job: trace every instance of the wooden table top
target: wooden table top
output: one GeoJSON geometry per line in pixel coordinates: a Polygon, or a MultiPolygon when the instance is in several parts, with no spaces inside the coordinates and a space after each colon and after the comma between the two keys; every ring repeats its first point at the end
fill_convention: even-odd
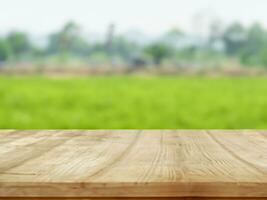
{"type": "Polygon", "coordinates": [[[73,130],[65,131],[4,131],[0,132],[0,197],[267,197],[267,131],[181,131],[167,130],[155,131],[124,130],[118,131],[77,131],[73,130]]]}

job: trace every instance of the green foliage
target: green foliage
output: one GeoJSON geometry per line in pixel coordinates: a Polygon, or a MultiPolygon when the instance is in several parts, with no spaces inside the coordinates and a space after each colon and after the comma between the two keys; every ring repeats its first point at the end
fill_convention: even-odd
{"type": "Polygon", "coordinates": [[[261,63],[266,67],[267,67],[267,47],[263,48],[259,54],[259,58],[261,63]]]}
{"type": "Polygon", "coordinates": [[[180,60],[194,60],[196,57],[197,53],[197,49],[194,47],[188,47],[190,48],[186,48],[181,50],[177,52],[176,57],[180,60]]]}
{"type": "Polygon", "coordinates": [[[248,29],[247,34],[247,38],[245,42],[245,44],[242,50],[241,49],[240,58],[242,63],[246,65],[266,65],[265,59],[263,56],[265,53],[267,45],[267,32],[262,28],[260,24],[254,24],[248,29]]]}
{"type": "Polygon", "coordinates": [[[144,52],[150,56],[151,56],[152,60],[153,60],[154,64],[159,65],[160,65],[163,59],[167,58],[172,55],[173,49],[169,46],[163,43],[155,43],[146,47],[144,51],[146,51],[144,52]]]}
{"type": "Polygon", "coordinates": [[[16,59],[20,59],[21,57],[22,56],[27,53],[31,50],[31,44],[29,40],[27,35],[25,33],[19,32],[12,32],[7,36],[7,40],[9,47],[10,45],[11,50],[14,55],[16,59]]]}
{"type": "Polygon", "coordinates": [[[137,45],[133,42],[131,42],[126,39],[122,36],[118,36],[120,37],[115,37],[113,43],[113,50],[115,55],[118,56],[122,57],[125,61],[130,60],[133,56],[135,54],[139,51],[138,45],[137,45]]]}
{"type": "Polygon", "coordinates": [[[0,128],[15,129],[167,129],[267,129],[267,111],[267,78],[214,78],[194,77],[190,78],[164,77],[106,77],[72,78],[22,77],[2,77],[0,79],[0,128]]]}
{"type": "Polygon", "coordinates": [[[7,61],[9,58],[11,53],[10,48],[8,44],[5,40],[1,40],[0,38],[0,63],[3,62],[7,61]]]}
{"type": "Polygon", "coordinates": [[[228,25],[224,29],[219,19],[211,22],[209,34],[206,38],[202,38],[195,35],[191,35],[184,32],[177,28],[172,29],[158,38],[157,42],[151,43],[147,43],[143,40],[146,36],[140,37],[135,43],[123,35],[116,35],[114,24],[109,27],[105,38],[101,41],[90,42],[84,35],[79,26],[73,22],[68,22],[58,31],[49,36],[48,40],[48,44],[45,48],[40,42],[37,46],[28,38],[28,35],[22,32],[11,32],[1,41],[0,52],[0,61],[15,58],[14,61],[32,61],[41,60],[47,63],[54,62],[58,62],[62,65],[76,61],[83,64],[92,63],[104,64],[108,63],[114,65],[122,64],[128,66],[138,63],[148,64],[150,60],[157,66],[161,65],[163,61],[173,66],[214,66],[218,64],[218,60],[222,60],[226,61],[231,59],[240,60],[241,64],[249,66],[266,66],[267,30],[260,24],[256,23],[247,28],[239,23],[235,23],[228,25]]]}
{"type": "Polygon", "coordinates": [[[244,47],[246,39],[246,31],[244,27],[240,24],[239,23],[235,23],[233,24],[232,24],[228,27],[227,28],[223,35],[223,40],[225,44],[226,48],[226,53],[231,56],[233,56],[238,55],[242,48],[244,47]]]}
{"type": "Polygon", "coordinates": [[[51,35],[50,34],[48,48],[47,50],[48,54],[70,54],[80,56],[87,56],[89,53],[90,49],[89,45],[86,40],[81,37],[80,29],[78,25],[72,22],[68,22],[60,31],[51,35]]]}

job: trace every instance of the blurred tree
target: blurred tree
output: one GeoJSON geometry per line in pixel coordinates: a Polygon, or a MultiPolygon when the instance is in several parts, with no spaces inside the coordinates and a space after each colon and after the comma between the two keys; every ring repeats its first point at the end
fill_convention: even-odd
{"type": "Polygon", "coordinates": [[[0,63],[7,61],[9,59],[11,52],[11,50],[8,44],[5,40],[0,39],[0,63]]]}
{"type": "Polygon", "coordinates": [[[212,43],[218,40],[221,40],[223,36],[223,25],[220,19],[216,19],[212,21],[210,25],[209,36],[209,42],[212,43]]]}
{"type": "Polygon", "coordinates": [[[127,40],[127,39],[122,36],[118,36],[113,39],[113,54],[120,57],[126,62],[130,62],[131,59],[140,51],[140,47],[135,43],[127,40]]]}
{"type": "Polygon", "coordinates": [[[115,26],[114,24],[110,24],[108,27],[106,38],[105,46],[107,54],[110,56],[114,55],[113,54],[113,43],[115,31],[115,26]]]}
{"type": "Polygon", "coordinates": [[[167,58],[171,56],[173,52],[173,49],[169,46],[162,43],[155,43],[150,45],[149,45],[144,49],[145,53],[149,55],[152,59],[155,65],[160,65],[163,59],[167,58]]]}
{"type": "Polygon", "coordinates": [[[8,34],[7,39],[8,45],[10,46],[11,50],[14,55],[15,59],[19,59],[24,55],[28,53],[31,49],[31,44],[29,40],[27,35],[24,33],[15,31],[8,34]]]}
{"type": "Polygon", "coordinates": [[[195,47],[193,46],[192,46],[185,48],[180,50],[180,51],[177,52],[176,57],[178,60],[182,60],[191,61],[191,62],[195,60],[196,58],[197,52],[198,54],[198,49],[195,47]]]}
{"type": "Polygon", "coordinates": [[[223,24],[221,20],[219,19],[215,19],[211,22],[210,27],[208,39],[208,47],[211,52],[216,53],[221,52],[222,54],[225,50],[225,45],[223,39],[223,24]]]}
{"type": "Polygon", "coordinates": [[[67,53],[68,54],[69,54],[81,56],[86,56],[88,55],[90,51],[90,47],[88,43],[81,36],[80,29],[78,25],[73,22],[69,22],[57,33],[53,33],[55,34],[50,35],[49,40],[47,51],[50,54],[56,54],[54,53],[64,54],[65,57],[67,53]]]}
{"type": "Polygon", "coordinates": [[[64,52],[71,51],[72,45],[73,47],[73,42],[76,38],[79,33],[79,29],[78,25],[73,22],[68,22],[63,28],[61,32],[59,33],[58,38],[58,46],[59,50],[64,52]]]}
{"type": "Polygon", "coordinates": [[[186,45],[184,43],[185,39],[185,35],[181,30],[177,28],[174,28],[172,29],[162,36],[161,41],[167,45],[172,47],[175,48],[182,48],[186,45]]]}
{"type": "Polygon", "coordinates": [[[104,44],[100,42],[96,42],[96,43],[92,45],[92,53],[97,52],[105,52],[107,54],[105,50],[105,45],[104,44]]]}
{"type": "Polygon", "coordinates": [[[32,49],[32,53],[34,58],[40,58],[45,56],[45,49],[38,47],[33,47],[32,49]]]}
{"type": "Polygon", "coordinates": [[[102,42],[97,42],[93,44],[91,48],[91,51],[89,55],[89,62],[91,62],[95,64],[104,64],[104,63],[106,64],[109,60],[109,59],[108,55],[106,51],[105,44],[102,42]]]}
{"type": "Polygon", "coordinates": [[[256,23],[257,24],[253,24],[249,29],[247,34],[247,38],[243,48],[240,54],[240,58],[242,63],[248,65],[258,65],[262,64],[262,59],[260,58],[262,50],[263,51],[265,51],[265,48],[267,44],[267,33],[264,29],[260,24],[256,23]]]}
{"type": "Polygon", "coordinates": [[[267,67],[267,46],[265,46],[261,51],[259,54],[259,58],[261,63],[264,67],[267,67]]]}
{"type": "Polygon", "coordinates": [[[246,31],[244,27],[239,23],[233,23],[226,29],[223,35],[223,39],[226,49],[226,53],[230,56],[236,56],[242,49],[243,48],[247,38],[246,31]]]}

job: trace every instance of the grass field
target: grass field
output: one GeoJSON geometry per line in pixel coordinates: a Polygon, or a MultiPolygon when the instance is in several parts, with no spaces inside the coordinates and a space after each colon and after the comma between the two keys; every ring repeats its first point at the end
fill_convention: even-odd
{"type": "Polygon", "coordinates": [[[224,129],[242,129],[267,128],[267,78],[228,78],[224,77],[218,78],[193,77],[189,78],[173,77],[100,77],[74,78],[28,77],[0,76],[0,128],[17,129],[164,129],[224,129]]]}

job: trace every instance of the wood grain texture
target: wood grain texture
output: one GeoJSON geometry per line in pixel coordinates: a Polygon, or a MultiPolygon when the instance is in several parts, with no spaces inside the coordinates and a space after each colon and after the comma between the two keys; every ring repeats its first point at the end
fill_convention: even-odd
{"type": "Polygon", "coordinates": [[[155,198],[144,198],[140,197],[142,198],[0,198],[0,200],[267,200],[267,198],[215,198],[217,197],[212,198],[208,198],[202,197],[198,198],[186,197],[182,198],[178,197],[173,197],[167,198],[169,197],[155,198]]]}
{"type": "Polygon", "coordinates": [[[45,198],[49,197],[58,198],[62,197],[69,198],[73,197],[88,198],[128,198],[132,197],[149,198],[164,198],[169,197],[182,198],[186,197],[225,198],[250,198],[267,197],[267,132],[263,131],[176,131],[172,130],[150,131],[131,130],[109,131],[79,131],[75,130],[63,131],[21,131],[12,130],[8,131],[0,131],[0,197],[24,197],[45,198]]]}

